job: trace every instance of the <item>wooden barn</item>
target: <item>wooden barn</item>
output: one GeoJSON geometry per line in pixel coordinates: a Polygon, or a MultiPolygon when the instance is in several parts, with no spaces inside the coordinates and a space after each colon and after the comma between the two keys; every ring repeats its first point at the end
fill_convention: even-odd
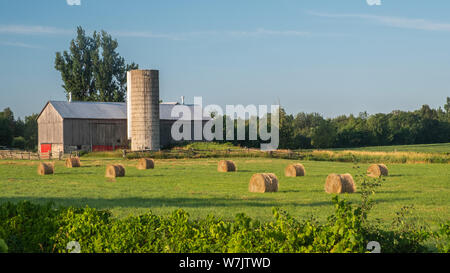
{"type": "MultiPolygon", "coordinates": [[[[48,101],[38,117],[38,145],[40,153],[46,153],[50,152],[55,155],[61,152],[65,153],[82,150],[87,151],[109,151],[128,147],[127,128],[127,104],[114,102],[78,102],[56,101],[48,101]]],[[[176,119],[171,117],[171,109],[179,103],[162,103],[160,106],[160,138],[162,147],[166,146],[175,142],[171,136],[171,128],[176,119]]],[[[185,105],[193,111],[194,105],[185,105]]],[[[210,118],[205,118],[202,121],[203,125],[210,118]]],[[[191,123],[193,127],[193,122],[187,121],[191,123]]]]}

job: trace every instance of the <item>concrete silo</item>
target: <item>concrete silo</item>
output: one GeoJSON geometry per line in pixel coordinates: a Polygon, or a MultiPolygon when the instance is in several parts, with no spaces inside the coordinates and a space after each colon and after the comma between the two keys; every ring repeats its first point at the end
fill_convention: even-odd
{"type": "Polygon", "coordinates": [[[142,150],[160,150],[160,124],[159,101],[159,70],[132,70],[127,73],[127,108],[128,130],[128,137],[131,141],[131,150],[135,151],[142,150]]]}

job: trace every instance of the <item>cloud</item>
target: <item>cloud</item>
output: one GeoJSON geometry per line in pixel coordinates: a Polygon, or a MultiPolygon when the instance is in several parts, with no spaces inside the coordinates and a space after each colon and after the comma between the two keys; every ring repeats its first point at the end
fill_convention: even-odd
{"type": "MultiPolygon", "coordinates": [[[[275,36],[296,37],[305,36],[310,34],[309,32],[294,30],[273,30],[261,28],[254,30],[227,30],[217,31],[213,30],[207,31],[197,31],[173,33],[155,33],[151,31],[107,31],[114,37],[148,38],[151,39],[166,39],[175,41],[186,40],[194,38],[225,37],[250,37],[248,38],[256,37],[275,36]]],[[[46,26],[32,25],[0,25],[0,34],[32,35],[74,35],[75,30],[46,26]]],[[[92,31],[86,30],[88,32],[92,31]]]]}
{"type": "Polygon", "coordinates": [[[261,28],[260,28],[255,31],[232,31],[228,33],[232,35],[245,36],[304,36],[310,34],[309,32],[300,31],[292,30],[269,30],[261,28]]]}
{"type": "Polygon", "coordinates": [[[37,49],[41,49],[42,47],[34,45],[18,42],[8,42],[0,41],[0,45],[6,46],[19,47],[24,48],[37,49]]]}
{"type": "Polygon", "coordinates": [[[36,26],[16,25],[0,25],[0,33],[7,34],[23,34],[21,35],[30,34],[37,35],[48,34],[55,35],[66,34],[70,34],[74,32],[70,30],[69,30],[52,27],[40,26],[34,25],[36,26]]]}
{"type": "Polygon", "coordinates": [[[75,6],[73,5],[80,6],[81,4],[81,0],[66,0],[67,4],[71,6],[75,6]]]}
{"type": "Polygon", "coordinates": [[[331,14],[325,13],[309,12],[309,14],[316,16],[322,17],[335,18],[353,18],[365,20],[374,22],[388,26],[400,28],[413,29],[419,30],[434,31],[450,31],[450,23],[442,23],[434,22],[429,20],[421,19],[415,19],[400,17],[380,16],[376,15],[360,14],[331,14]]]}
{"type": "Polygon", "coordinates": [[[113,31],[109,33],[114,37],[115,36],[120,37],[124,37],[145,38],[155,38],[175,40],[183,40],[182,38],[176,35],[170,34],[157,34],[152,32],[140,31],[113,31]]]}
{"type": "Polygon", "coordinates": [[[217,31],[213,30],[209,31],[194,31],[190,32],[168,33],[156,33],[145,31],[114,31],[109,33],[113,36],[122,37],[147,38],[153,38],[166,39],[178,41],[183,40],[187,40],[191,38],[208,37],[216,36],[223,37],[235,36],[248,37],[276,36],[304,36],[310,34],[309,32],[300,31],[292,30],[271,30],[260,28],[259,29],[247,31],[236,31],[232,30],[228,31],[217,31]]]}

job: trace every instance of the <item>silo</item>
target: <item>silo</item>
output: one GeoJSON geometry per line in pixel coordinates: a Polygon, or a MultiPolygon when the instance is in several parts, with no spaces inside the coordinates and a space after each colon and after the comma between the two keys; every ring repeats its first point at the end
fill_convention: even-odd
{"type": "Polygon", "coordinates": [[[160,150],[160,124],[159,101],[159,70],[132,70],[127,73],[127,107],[128,129],[128,137],[131,141],[131,150],[135,151],[142,150],[160,150]]]}

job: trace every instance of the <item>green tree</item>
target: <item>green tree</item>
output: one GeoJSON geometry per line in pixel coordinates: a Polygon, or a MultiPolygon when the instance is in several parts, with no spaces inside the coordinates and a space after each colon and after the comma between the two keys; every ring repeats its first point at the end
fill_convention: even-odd
{"type": "Polygon", "coordinates": [[[62,85],[68,98],[70,92],[73,100],[84,101],[124,101],[126,89],[126,73],[128,70],[137,69],[138,65],[134,63],[126,64],[124,58],[117,54],[118,42],[104,31],[100,33],[94,32],[92,37],[87,36],[82,27],[77,27],[77,37],[71,41],[69,51],[57,52],[55,60],[55,69],[60,72],[64,84],[62,85]]]}
{"type": "Polygon", "coordinates": [[[334,125],[328,120],[323,120],[319,125],[313,129],[311,140],[312,145],[317,148],[326,148],[333,147],[336,139],[336,129],[334,125]]]}
{"type": "Polygon", "coordinates": [[[450,121],[450,97],[447,97],[447,100],[445,106],[444,104],[444,108],[447,114],[447,119],[449,123],[450,121]]]}
{"type": "Polygon", "coordinates": [[[388,119],[387,115],[381,113],[370,116],[367,121],[367,126],[370,133],[373,138],[373,144],[378,145],[387,145],[388,143],[388,135],[389,131],[388,124],[388,119]]]}
{"type": "Polygon", "coordinates": [[[23,150],[25,147],[25,140],[23,136],[17,136],[19,137],[14,137],[12,143],[11,147],[12,146],[14,148],[23,150]]]}
{"type": "Polygon", "coordinates": [[[9,121],[5,118],[0,115],[0,146],[10,146],[13,138],[13,131],[11,130],[9,121]]]}
{"type": "Polygon", "coordinates": [[[26,116],[25,119],[24,124],[25,122],[24,131],[25,145],[25,149],[30,150],[37,150],[38,138],[38,129],[37,120],[38,114],[34,114],[30,116],[26,116]]]}
{"type": "Polygon", "coordinates": [[[14,115],[12,111],[9,107],[7,107],[1,112],[0,113],[0,146],[9,146],[13,143],[12,142],[14,135],[14,115]]]}
{"type": "Polygon", "coordinates": [[[283,108],[280,108],[279,126],[280,126],[279,130],[279,134],[280,142],[279,147],[283,149],[294,149],[296,148],[294,142],[293,144],[294,136],[294,132],[293,123],[294,119],[292,115],[288,115],[283,108]]]}

